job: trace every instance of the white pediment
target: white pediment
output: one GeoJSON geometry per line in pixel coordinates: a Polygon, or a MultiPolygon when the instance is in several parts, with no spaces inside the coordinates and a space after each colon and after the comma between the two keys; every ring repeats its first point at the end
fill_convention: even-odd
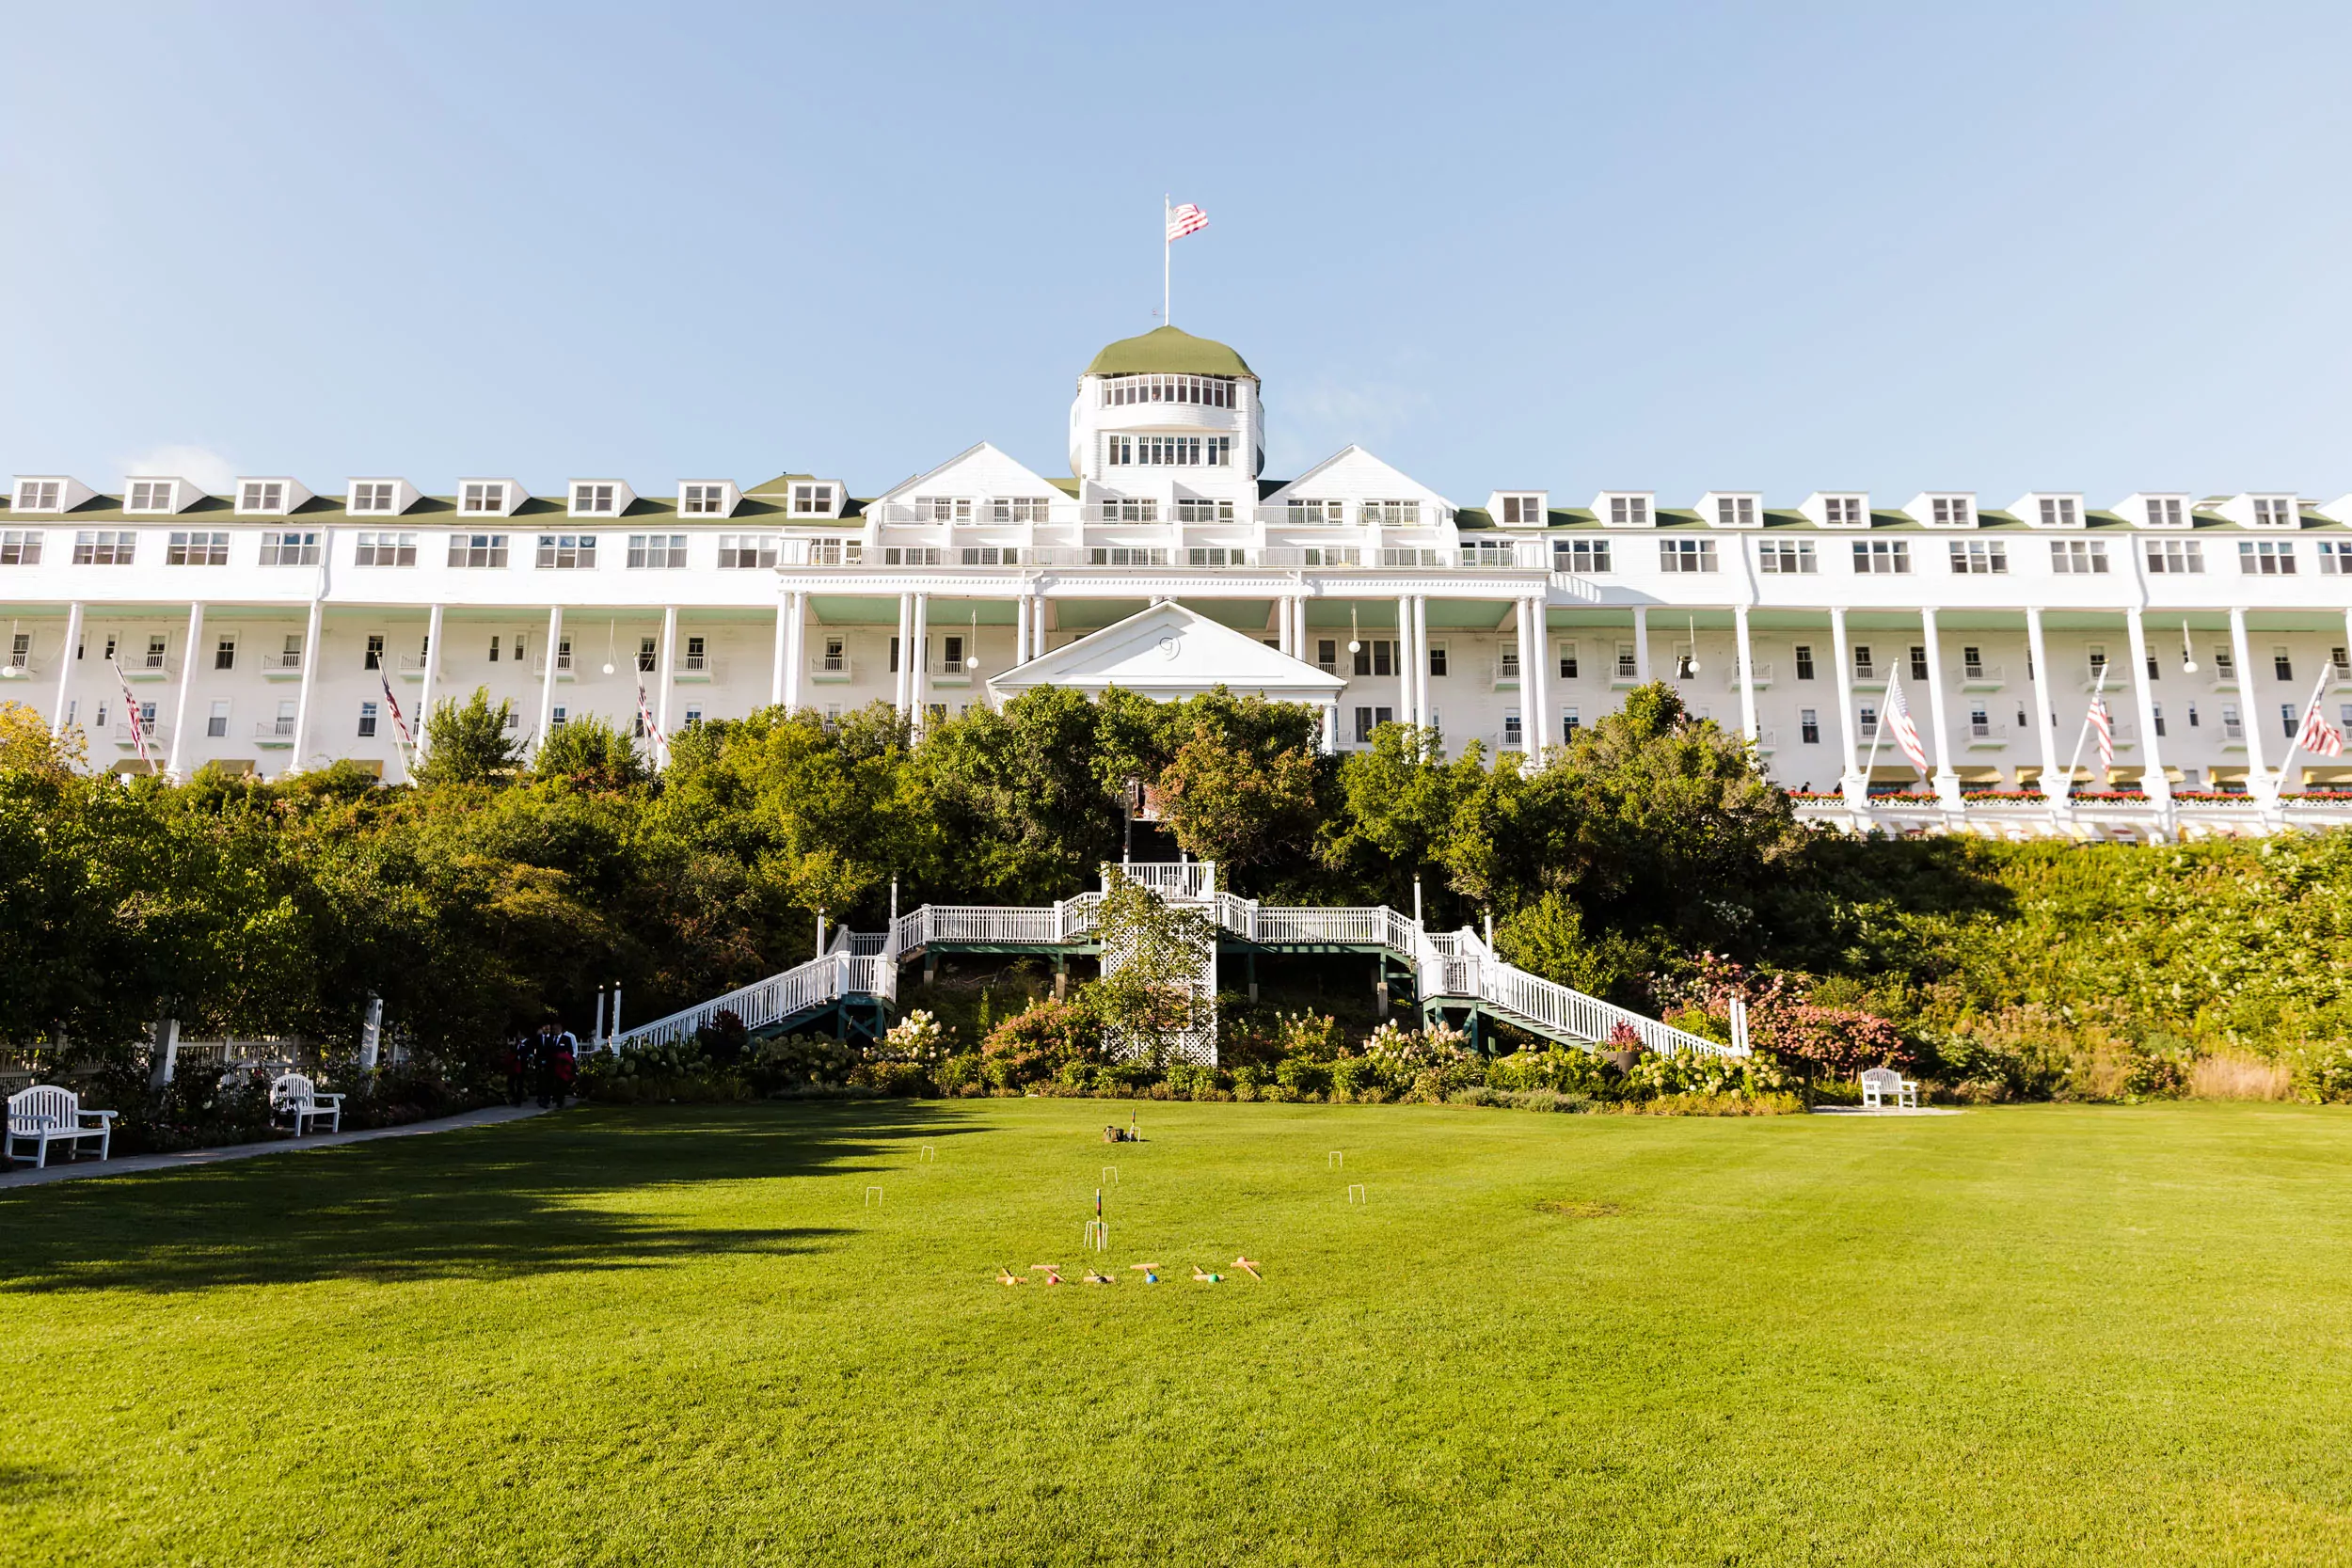
{"type": "Polygon", "coordinates": [[[981,496],[1036,496],[1060,499],[1064,493],[1054,488],[1047,481],[989,442],[981,442],[945,463],[896,484],[875,499],[877,503],[907,500],[918,494],[981,496]]]}
{"type": "Polygon", "coordinates": [[[990,679],[989,690],[1002,699],[1051,685],[1096,694],[1113,687],[1168,701],[1224,688],[1234,693],[1323,705],[1345,686],[1341,678],[1168,600],[990,679]]]}
{"type": "Polygon", "coordinates": [[[1355,499],[1418,499],[1447,513],[1453,510],[1451,500],[1361,448],[1351,444],[1265,496],[1262,504],[1279,507],[1293,498],[1355,499]]]}

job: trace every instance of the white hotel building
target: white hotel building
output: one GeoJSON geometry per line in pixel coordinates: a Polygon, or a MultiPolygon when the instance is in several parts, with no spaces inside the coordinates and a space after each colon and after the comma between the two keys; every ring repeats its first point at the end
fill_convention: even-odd
{"type": "Polygon", "coordinates": [[[1460,504],[1351,446],[1290,480],[1262,478],[1264,412],[1259,379],[1230,347],[1166,327],[1106,346],[1080,376],[1069,423],[1070,478],[1041,476],[984,443],[867,499],[835,477],[689,478],[658,496],[600,475],[537,496],[511,478],[466,477],[441,496],[388,474],[351,478],[330,495],[284,475],[244,479],[223,497],[170,476],[135,477],[109,495],[65,475],[17,475],[0,512],[0,587],[9,639],[0,692],[87,732],[95,766],[136,768],[123,685],[147,720],[157,765],[183,776],[208,763],[270,775],[353,757],[398,780],[406,765],[385,689],[407,716],[485,686],[528,738],[588,712],[632,724],[641,690],[663,730],[782,704],[831,713],[886,700],[919,721],[1046,683],[1181,695],[1221,684],[1321,707],[1329,747],[1357,748],[1391,718],[1506,751],[1560,741],[1651,678],[1676,683],[1690,707],[1752,737],[1779,782],[1823,796],[1808,815],[1898,827],[2158,835],[2352,820],[2348,760],[2287,753],[2315,684],[2331,721],[2352,721],[2352,496],[2318,505],[2281,490],[2210,498],[2144,491],[2095,509],[2080,493],[2032,492],[1996,509],[1962,490],[1895,499],[1823,489],[1788,507],[1734,489],[1664,504],[1652,491],[1606,489],[1576,505],[1534,484],[1460,504]],[[1931,761],[1924,777],[1871,733],[1890,678],[1899,677],[1931,761]],[[2116,721],[2112,776],[2082,736],[2101,683],[2116,721]]]}

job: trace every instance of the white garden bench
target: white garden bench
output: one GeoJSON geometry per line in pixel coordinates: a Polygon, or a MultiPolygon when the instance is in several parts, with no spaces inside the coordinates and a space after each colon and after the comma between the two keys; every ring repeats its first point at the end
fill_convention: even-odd
{"type": "Polygon", "coordinates": [[[1905,1079],[1895,1069],[1883,1067],[1865,1070],[1860,1076],[1864,1109],[1885,1109],[1888,1097],[1892,1097],[1896,1108],[1918,1108],[1918,1082],[1905,1079]]]}
{"type": "Polygon", "coordinates": [[[45,1168],[47,1148],[52,1142],[67,1143],[76,1158],[82,1142],[95,1137],[99,1143],[102,1162],[110,1156],[111,1123],[118,1112],[83,1110],[74,1092],[54,1085],[36,1085],[8,1097],[5,1152],[8,1162],[13,1163],[19,1142],[38,1144],[37,1165],[45,1168]]]}
{"type": "Polygon", "coordinates": [[[319,1094],[313,1082],[302,1073],[288,1071],[274,1079],[269,1089],[273,1122],[285,1117],[296,1138],[312,1130],[314,1122],[323,1119],[329,1121],[329,1132],[340,1132],[342,1094],[319,1094]]]}

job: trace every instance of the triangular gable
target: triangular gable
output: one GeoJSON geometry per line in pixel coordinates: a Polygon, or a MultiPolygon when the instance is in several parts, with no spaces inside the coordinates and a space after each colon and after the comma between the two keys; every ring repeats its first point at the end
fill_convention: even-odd
{"type": "Polygon", "coordinates": [[[945,492],[977,496],[1050,495],[1059,493],[1050,482],[985,440],[931,469],[906,479],[873,499],[877,502],[897,502],[915,494],[945,492]]]}
{"type": "Polygon", "coordinates": [[[1304,499],[1372,498],[1385,499],[1421,499],[1450,513],[1454,505],[1447,498],[1400,471],[1359,446],[1351,444],[1263,498],[1263,504],[1279,506],[1294,497],[1304,499]]]}
{"type": "Polygon", "coordinates": [[[1000,697],[1051,685],[1096,694],[1114,686],[1148,696],[1168,699],[1199,694],[1222,686],[1238,695],[1258,694],[1271,699],[1322,704],[1344,689],[1343,679],[1169,600],[1152,607],[988,680],[989,689],[1000,697]]]}

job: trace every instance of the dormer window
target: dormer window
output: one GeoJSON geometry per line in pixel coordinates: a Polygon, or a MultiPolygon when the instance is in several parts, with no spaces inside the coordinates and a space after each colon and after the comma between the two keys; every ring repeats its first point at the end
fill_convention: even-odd
{"type": "Polygon", "coordinates": [[[796,483],[792,486],[790,510],[793,515],[833,515],[834,509],[834,487],[828,483],[796,483]]]}
{"type": "Polygon", "coordinates": [[[2175,497],[2150,498],[2146,502],[2146,516],[2149,527],[2181,528],[2184,522],[2182,499],[2175,497]]]}
{"type": "Polygon", "coordinates": [[[1742,496],[1717,498],[1718,526],[1728,528],[1743,528],[1754,527],[1756,522],[1755,498],[1742,496]]]}
{"type": "Polygon", "coordinates": [[[1502,498],[1502,522],[1507,526],[1544,526],[1547,521],[1541,497],[1537,495],[1506,495],[1502,498]]]}
{"type": "Polygon", "coordinates": [[[726,512],[726,485],[718,483],[691,483],[682,487],[680,508],[681,514],[691,515],[723,515],[726,512]]]}
{"type": "Polygon", "coordinates": [[[576,515],[612,515],[615,509],[615,485],[609,483],[578,483],[573,486],[571,511],[576,515]]]}
{"type": "Polygon", "coordinates": [[[1931,521],[1935,526],[1966,527],[1972,523],[1972,510],[1969,499],[1965,497],[1936,497],[1931,500],[1931,521]]]}
{"type": "Polygon", "coordinates": [[[58,510],[61,486],[58,481],[28,481],[19,483],[15,508],[20,512],[55,512],[58,510]]]}
{"type": "Polygon", "coordinates": [[[2257,527],[2289,527],[2295,524],[2294,501],[2284,498],[2255,498],[2252,502],[2254,522],[2257,527]]]}
{"type": "Polygon", "coordinates": [[[2073,528],[2079,520],[2075,500],[2072,497],[2045,498],[2039,499],[2041,525],[2047,528],[2073,528]]]}
{"type": "Polygon", "coordinates": [[[503,483],[486,482],[469,482],[461,486],[460,513],[474,515],[503,515],[506,510],[506,486],[503,483]]]}
{"type": "Polygon", "coordinates": [[[128,512],[144,513],[167,513],[172,511],[177,482],[170,480],[141,480],[131,483],[124,509],[128,512]]]}
{"type": "Polygon", "coordinates": [[[246,482],[241,488],[239,510],[250,513],[275,513],[283,509],[284,485],[278,482],[246,482]]]}
{"type": "Polygon", "coordinates": [[[395,506],[395,484],[391,482],[359,482],[351,486],[349,510],[354,513],[391,513],[395,506]]]}
{"type": "Polygon", "coordinates": [[[1828,526],[1851,527],[1863,525],[1863,498],[1856,496],[1833,496],[1823,498],[1824,520],[1828,526]]]}
{"type": "Polygon", "coordinates": [[[1635,495],[1616,495],[1609,498],[1611,526],[1629,527],[1647,526],[1649,519],[1649,504],[1646,497],[1635,495]]]}

